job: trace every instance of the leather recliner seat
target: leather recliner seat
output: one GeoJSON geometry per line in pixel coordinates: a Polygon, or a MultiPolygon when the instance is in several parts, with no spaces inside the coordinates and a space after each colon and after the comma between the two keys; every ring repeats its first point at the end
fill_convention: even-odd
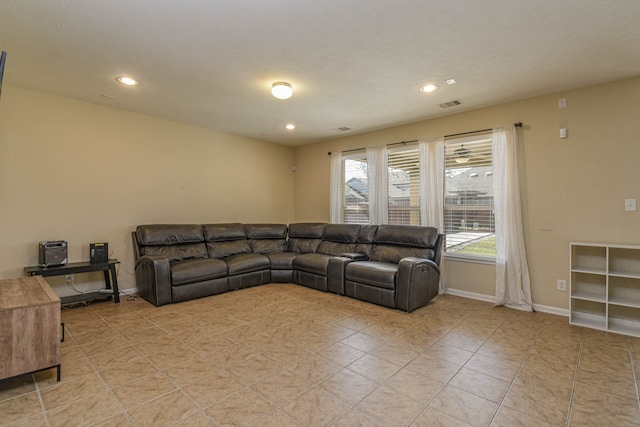
{"type": "Polygon", "coordinates": [[[435,228],[410,226],[381,225],[377,228],[373,241],[373,246],[368,260],[355,260],[345,266],[345,295],[388,307],[410,311],[424,305],[438,294],[439,282],[439,266],[436,262],[436,251],[440,237],[435,228]],[[428,286],[419,286],[424,283],[428,286]]]}

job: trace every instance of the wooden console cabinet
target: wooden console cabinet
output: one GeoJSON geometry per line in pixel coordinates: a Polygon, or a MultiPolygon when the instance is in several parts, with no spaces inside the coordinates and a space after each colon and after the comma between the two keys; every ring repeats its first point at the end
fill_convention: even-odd
{"type": "Polygon", "coordinates": [[[61,316],[60,299],[42,276],[0,280],[0,379],[10,378],[19,375],[55,367],[57,371],[58,380],[60,380],[60,336],[61,332],[60,323],[61,316]]]}

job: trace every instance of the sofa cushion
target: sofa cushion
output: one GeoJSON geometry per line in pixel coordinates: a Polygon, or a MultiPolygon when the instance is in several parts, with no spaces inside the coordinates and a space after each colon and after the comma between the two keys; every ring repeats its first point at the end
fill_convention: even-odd
{"type": "Polygon", "coordinates": [[[435,255],[434,249],[438,240],[438,233],[436,228],[429,227],[398,225],[379,225],[374,238],[374,245],[370,257],[370,261],[377,261],[395,263],[399,263],[402,258],[409,257],[414,257],[425,258],[433,260],[435,255]]]}
{"type": "Polygon", "coordinates": [[[270,262],[271,268],[273,270],[289,270],[293,269],[293,260],[300,254],[293,252],[274,252],[266,254],[270,262]]]}
{"type": "Polygon", "coordinates": [[[356,243],[358,235],[360,228],[360,224],[327,224],[325,227],[324,232],[322,236],[322,241],[328,241],[342,243],[356,243]]]}
{"type": "Polygon", "coordinates": [[[433,250],[425,248],[409,247],[386,245],[379,245],[375,244],[369,258],[372,261],[376,261],[399,264],[400,260],[406,257],[415,257],[433,260],[435,254],[433,250]]]}
{"type": "Polygon", "coordinates": [[[223,260],[227,266],[229,276],[232,276],[247,273],[263,270],[268,270],[270,266],[269,259],[264,255],[248,253],[249,254],[238,254],[226,257],[223,260]]]}
{"type": "Polygon", "coordinates": [[[322,241],[316,250],[317,253],[337,256],[343,253],[350,253],[355,252],[355,246],[357,239],[360,226],[359,224],[327,224],[322,237],[322,241]]]}
{"type": "Polygon", "coordinates": [[[375,244],[386,244],[408,246],[424,248],[434,248],[438,238],[438,232],[436,228],[430,227],[399,225],[389,225],[387,224],[378,226],[374,239],[375,244]]]}
{"type": "Polygon", "coordinates": [[[325,228],[327,224],[323,223],[294,223],[289,225],[289,238],[306,238],[321,239],[323,235],[325,228]]]}
{"type": "Polygon", "coordinates": [[[307,253],[314,253],[322,242],[322,239],[306,239],[290,238],[288,242],[288,251],[302,254],[307,253]]]}
{"type": "Polygon", "coordinates": [[[360,261],[347,264],[345,271],[345,279],[349,281],[361,283],[381,288],[394,290],[395,287],[398,264],[394,264],[390,263],[373,261],[360,261]]]}
{"type": "Polygon", "coordinates": [[[373,243],[375,235],[378,229],[378,225],[361,225],[359,230],[357,239],[357,243],[369,244],[373,243]]]}
{"type": "Polygon", "coordinates": [[[252,239],[286,239],[287,235],[288,229],[287,225],[283,224],[245,224],[245,231],[247,238],[252,239]]]}
{"type": "Polygon", "coordinates": [[[207,247],[210,258],[215,258],[219,259],[238,254],[247,254],[251,253],[251,248],[246,236],[244,224],[238,223],[228,223],[224,224],[209,224],[203,225],[204,236],[207,242],[207,247]]]}
{"type": "Polygon", "coordinates": [[[287,251],[288,247],[288,242],[284,239],[263,239],[259,240],[249,240],[250,248],[253,253],[262,254],[267,254],[287,251]]]}
{"type": "Polygon", "coordinates": [[[204,236],[202,226],[191,224],[154,224],[152,225],[143,225],[137,226],[136,231],[137,239],[140,245],[146,246],[151,245],[169,245],[187,243],[195,243],[204,242],[204,236]]]}
{"type": "Polygon", "coordinates": [[[283,252],[287,250],[287,243],[286,239],[288,227],[283,224],[247,224],[245,227],[245,231],[248,238],[251,250],[253,253],[264,254],[279,252],[283,252]]]}
{"type": "Polygon", "coordinates": [[[177,286],[213,279],[227,277],[227,266],[223,261],[215,259],[207,259],[198,259],[175,262],[171,263],[171,279],[172,285],[177,286]]]}
{"type": "Polygon", "coordinates": [[[289,226],[288,252],[305,253],[311,253],[315,252],[322,241],[322,237],[327,224],[323,223],[294,223],[289,226]]]}
{"type": "Polygon", "coordinates": [[[244,239],[244,240],[223,241],[217,242],[208,242],[207,246],[210,258],[215,258],[219,259],[234,255],[241,254],[250,254],[252,253],[250,245],[248,240],[244,239]]]}
{"type": "Polygon", "coordinates": [[[328,268],[329,259],[333,258],[333,256],[319,253],[309,253],[305,254],[301,254],[293,260],[293,266],[294,270],[307,272],[326,277],[328,268]]]}
{"type": "Polygon", "coordinates": [[[322,241],[315,252],[322,254],[337,256],[344,253],[352,253],[356,252],[355,247],[356,247],[355,243],[342,243],[326,241],[322,241]]]}
{"type": "Polygon", "coordinates": [[[361,225],[358,235],[355,250],[356,253],[360,253],[364,254],[368,257],[370,256],[373,245],[374,238],[378,227],[377,225],[361,225]]]}
{"type": "Polygon", "coordinates": [[[227,223],[225,224],[207,224],[202,226],[204,237],[207,242],[216,241],[226,241],[242,239],[246,239],[247,237],[245,230],[244,224],[238,223],[227,223]]]}
{"type": "Polygon", "coordinates": [[[193,244],[184,244],[148,246],[144,246],[140,248],[140,254],[143,256],[148,255],[152,255],[165,257],[170,261],[178,261],[190,259],[207,258],[208,256],[206,247],[204,243],[195,243],[193,244]]]}

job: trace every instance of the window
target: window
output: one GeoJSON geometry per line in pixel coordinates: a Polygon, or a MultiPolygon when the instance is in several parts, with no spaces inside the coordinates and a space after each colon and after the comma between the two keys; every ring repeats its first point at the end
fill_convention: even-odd
{"type": "Polygon", "coordinates": [[[441,140],[435,145],[428,145],[436,142],[388,146],[384,155],[379,158],[361,150],[344,155],[333,164],[332,185],[332,217],[343,223],[370,224],[373,220],[381,223],[414,225],[432,225],[421,223],[424,217],[440,217],[443,221],[438,226],[445,235],[445,252],[448,256],[462,258],[480,262],[491,262],[496,256],[493,167],[492,133],[479,133],[469,136],[441,140]],[[381,168],[386,182],[376,179],[375,183],[368,182],[370,168],[381,168]],[[436,168],[432,175],[421,169],[421,159],[436,168]],[[429,205],[427,199],[433,197],[441,197],[442,205],[435,206],[436,201],[429,205]],[[426,181],[426,188],[421,188],[421,179],[426,181]],[[373,207],[369,203],[381,203],[382,206],[373,207]],[[383,189],[377,189],[377,185],[384,185],[383,189]]]}
{"type": "Polygon", "coordinates": [[[369,211],[369,197],[367,175],[367,160],[365,152],[344,158],[342,168],[343,174],[344,190],[342,200],[342,215],[344,223],[367,224],[370,222],[369,211]]]}
{"type": "Polygon", "coordinates": [[[413,146],[390,150],[388,154],[388,224],[420,225],[420,175],[419,150],[417,146],[413,146]]]}
{"type": "Polygon", "coordinates": [[[493,206],[493,190],[492,141],[491,133],[484,135],[447,140],[445,143],[444,216],[445,248],[446,253],[475,256],[494,257],[496,253],[495,240],[495,218],[493,206]]]}

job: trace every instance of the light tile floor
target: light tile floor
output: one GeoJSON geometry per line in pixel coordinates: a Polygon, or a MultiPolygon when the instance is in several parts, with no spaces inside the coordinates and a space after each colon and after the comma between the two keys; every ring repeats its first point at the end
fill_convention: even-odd
{"type": "Polygon", "coordinates": [[[640,339],[570,326],[567,318],[540,313],[526,313],[460,297],[439,296],[427,306],[408,314],[295,285],[271,284],[158,308],[144,301],[105,302],[62,311],[67,333],[62,349],[62,382],[55,382],[55,369],[0,382],[0,425],[23,426],[232,426],[565,426],[640,426],[638,383],[640,376],[640,339]]]}

